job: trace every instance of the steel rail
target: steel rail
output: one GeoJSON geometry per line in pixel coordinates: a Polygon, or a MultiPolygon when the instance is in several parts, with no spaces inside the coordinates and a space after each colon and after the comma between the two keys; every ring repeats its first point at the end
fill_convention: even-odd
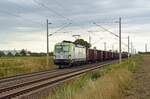
{"type": "Polygon", "coordinates": [[[43,71],[30,73],[20,74],[13,76],[2,78],[0,78],[0,83],[7,82],[18,79],[28,77],[35,76],[43,74],[57,71],[59,69],[55,68],[57,69],[54,69],[43,71]]]}
{"type": "MultiPolygon", "coordinates": [[[[7,82],[5,82],[3,86],[0,86],[0,93],[2,93],[2,92],[10,90],[17,87],[32,83],[48,79],[53,78],[59,76],[63,74],[64,75],[66,73],[73,72],[71,71],[76,71],[76,69],[79,70],[79,69],[90,68],[86,66],[81,67],[81,66],[77,68],[67,69],[69,68],[65,69],[60,69],[62,70],[58,69],[61,71],[53,72],[49,72],[51,73],[47,72],[45,74],[41,75],[33,75],[36,77],[31,76],[27,78],[23,78],[19,79],[16,80],[16,79],[13,81],[5,83],[7,82]]],[[[96,64],[93,64],[89,66],[93,66],[96,64]]]]}
{"type": "Polygon", "coordinates": [[[45,87],[49,85],[50,85],[60,82],[64,80],[66,80],[73,77],[77,76],[89,71],[94,70],[101,67],[114,63],[114,61],[112,61],[110,62],[104,63],[100,65],[96,65],[96,63],[94,67],[93,65],[91,66],[82,68],[78,68],[74,70],[71,70],[65,73],[61,73],[57,75],[49,77],[45,77],[34,81],[24,82],[24,83],[13,86],[11,88],[9,87],[5,89],[0,90],[2,91],[6,91],[5,92],[1,92],[0,95],[0,99],[5,99],[9,98],[8,99],[12,97],[16,97],[16,96],[20,95],[36,90],[40,88],[45,87]]]}
{"type": "MultiPolygon", "coordinates": [[[[43,78],[43,76],[52,76],[53,74],[53,76],[60,73],[60,72],[64,72],[68,70],[67,69],[70,71],[72,69],[81,68],[89,66],[89,65],[93,66],[96,64],[89,64],[87,65],[75,67],[72,67],[63,69],[59,70],[61,69],[56,69],[50,70],[43,72],[45,71],[32,73],[16,76],[15,78],[15,76],[11,78],[11,77],[4,79],[3,78],[1,82],[0,83],[0,92],[4,91],[8,89],[10,88],[8,87],[12,87],[25,82],[27,83],[27,81],[33,81],[43,78]]],[[[98,63],[100,64],[104,63],[102,62],[103,63],[98,63]]]]}
{"type": "MultiPolygon", "coordinates": [[[[7,90],[9,86],[10,87],[29,81],[33,81],[43,78],[43,76],[49,77],[47,76],[53,76],[60,73],[61,72],[71,71],[69,70],[71,69],[82,68],[87,66],[89,65],[83,65],[85,66],[72,67],[63,69],[59,70],[61,69],[49,70],[49,71],[33,73],[22,75],[15,77],[3,79],[0,84],[0,92],[7,90]],[[5,87],[5,90],[4,89],[5,87]]],[[[92,65],[94,65],[93,63],[92,65]]]]}

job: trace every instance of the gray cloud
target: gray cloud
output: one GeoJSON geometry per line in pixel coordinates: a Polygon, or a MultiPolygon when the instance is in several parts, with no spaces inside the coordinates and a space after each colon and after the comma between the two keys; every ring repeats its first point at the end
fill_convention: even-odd
{"type": "MultiPolygon", "coordinates": [[[[76,32],[73,30],[77,30],[81,31],[82,29],[87,30],[91,27],[93,27],[92,22],[98,22],[104,25],[106,25],[106,27],[114,27],[114,25],[115,24],[105,24],[102,22],[113,22],[117,20],[120,15],[123,19],[123,23],[124,29],[122,29],[126,32],[132,32],[138,34],[139,34],[139,36],[143,35],[143,32],[149,36],[148,32],[150,31],[149,27],[150,21],[149,15],[150,7],[150,1],[148,0],[28,0],[30,1],[24,0],[1,0],[0,3],[0,43],[6,44],[4,45],[6,46],[9,42],[6,40],[10,39],[10,44],[12,48],[11,42],[16,41],[20,41],[20,43],[23,43],[27,41],[34,42],[38,41],[38,37],[33,39],[33,35],[40,34],[40,35],[45,32],[45,24],[46,19],[50,19],[48,20],[53,23],[50,27],[52,33],[53,32],[60,28],[63,24],[72,23],[69,27],[65,28],[64,31],[68,31],[70,30],[74,32],[76,32]],[[21,38],[20,39],[16,38],[15,37],[17,36],[21,38]],[[30,37],[29,35],[27,36],[26,34],[30,34],[30,37]],[[71,20],[66,20],[69,18],[71,20]],[[14,39],[9,38],[14,37],[14,39]],[[30,39],[31,36],[31,41],[30,39]]],[[[42,37],[42,41],[43,39],[45,37],[42,37]]],[[[115,27],[117,27],[116,23],[115,27]]],[[[19,48],[18,45],[17,48],[19,48]]]]}

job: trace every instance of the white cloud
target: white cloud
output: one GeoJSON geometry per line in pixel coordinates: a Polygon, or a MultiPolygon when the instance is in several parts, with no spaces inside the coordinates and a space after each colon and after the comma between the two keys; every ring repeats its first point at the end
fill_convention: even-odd
{"type": "Polygon", "coordinates": [[[29,1],[25,0],[6,0],[6,1],[17,4],[22,5],[31,5],[35,4],[33,0],[27,0],[29,1]]]}
{"type": "MultiPolygon", "coordinates": [[[[55,43],[64,40],[75,40],[72,37],[73,34],[80,34],[80,36],[88,41],[89,34],[92,36],[92,42],[98,41],[94,46],[100,49],[103,49],[103,42],[108,42],[108,49],[111,49],[113,44],[116,50],[118,47],[118,42],[114,39],[106,39],[109,38],[113,38],[113,36],[101,29],[93,25],[92,22],[98,22],[107,28],[114,32],[118,34],[118,24],[106,24],[102,22],[113,22],[117,20],[120,15],[123,19],[122,30],[124,38],[130,34],[134,43],[135,43],[135,47],[139,49],[139,50],[143,50],[143,43],[148,42],[150,36],[149,33],[150,29],[149,28],[150,23],[149,19],[150,4],[149,6],[150,0],[128,0],[124,1],[116,0],[92,0],[94,1],[88,0],[55,0],[57,1],[49,0],[35,0],[46,5],[49,8],[45,8],[39,5],[33,0],[1,0],[0,3],[0,49],[12,49],[14,48],[19,49],[26,48],[32,51],[46,51],[46,19],[53,23],[49,27],[49,33],[53,33],[60,28],[61,28],[64,23],[73,23],[68,27],[64,28],[60,33],[53,35],[50,39],[50,47],[51,52],[55,43]],[[90,34],[86,31],[92,30],[95,30],[95,29],[101,31],[98,33],[90,34]],[[71,32],[63,34],[62,31],[71,31],[71,32]],[[68,16],[72,21],[65,20],[68,16]],[[99,41],[100,38],[104,38],[102,39],[99,41]],[[65,19],[62,16],[66,17],[65,19]]],[[[125,39],[124,42],[128,42],[125,39]]]]}

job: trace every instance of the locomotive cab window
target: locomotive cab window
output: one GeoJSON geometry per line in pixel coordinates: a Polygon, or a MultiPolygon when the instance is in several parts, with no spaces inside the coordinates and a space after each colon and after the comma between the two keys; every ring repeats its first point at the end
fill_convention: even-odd
{"type": "Polygon", "coordinates": [[[63,45],[63,51],[65,52],[69,52],[69,46],[67,45],[63,45]]]}
{"type": "Polygon", "coordinates": [[[59,53],[60,52],[62,51],[62,46],[58,45],[56,46],[55,47],[55,51],[59,53]]]}
{"type": "Polygon", "coordinates": [[[57,53],[62,52],[68,52],[69,50],[69,46],[67,45],[57,45],[55,48],[56,52],[59,52],[57,53]]]}

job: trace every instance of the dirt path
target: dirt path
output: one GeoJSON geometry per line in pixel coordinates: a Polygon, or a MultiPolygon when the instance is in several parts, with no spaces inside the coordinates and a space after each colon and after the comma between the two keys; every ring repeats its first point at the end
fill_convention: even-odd
{"type": "Polygon", "coordinates": [[[137,71],[133,74],[133,78],[134,78],[130,88],[127,90],[126,98],[124,99],[150,99],[150,55],[148,56],[149,55],[145,56],[144,56],[142,64],[140,66],[137,71]]]}

